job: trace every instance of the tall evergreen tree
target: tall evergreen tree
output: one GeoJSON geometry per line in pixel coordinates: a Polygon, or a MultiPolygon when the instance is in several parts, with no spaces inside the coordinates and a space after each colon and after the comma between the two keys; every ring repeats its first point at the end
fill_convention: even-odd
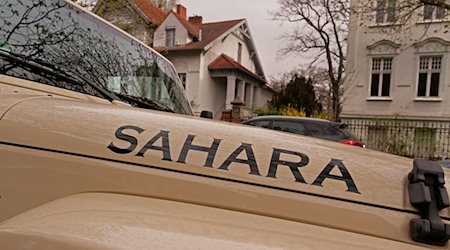
{"type": "Polygon", "coordinates": [[[289,106],[299,111],[304,110],[307,117],[311,116],[313,113],[317,113],[322,111],[322,105],[317,101],[313,85],[313,81],[302,76],[294,75],[289,83],[283,87],[274,95],[269,103],[271,107],[279,109],[289,106]]]}

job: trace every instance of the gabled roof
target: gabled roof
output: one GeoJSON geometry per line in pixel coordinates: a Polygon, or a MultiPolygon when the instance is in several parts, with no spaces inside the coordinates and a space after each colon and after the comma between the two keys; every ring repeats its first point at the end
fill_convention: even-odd
{"type": "Polygon", "coordinates": [[[159,25],[164,21],[168,13],[159,8],[158,8],[150,3],[150,1],[146,0],[126,0],[129,2],[134,3],[135,6],[147,19],[156,24],[159,25]]]}
{"type": "Polygon", "coordinates": [[[225,55],[226,54],[222,54],[212,62],[208,67],[209,70],[237,70],[259,80],[260,81],[264,83],[266,83],[265,79],[260,76],[257,75],[249,70],[241,64],[229,56],[225,55]]]}
{"type": "Polygon", "coordinates": [[[198,39],[199,35],[200,26],[198,25],[196,25],[188,21],[184,18],[178,14],[172,11],[171,14],[174,14],[179,21],[187,30],[190,35],[198,39]]]}
{"type": "Polygon", "coordinates": [[[190,22],[176,13],[174,13],[180,22],[187,30],[190,35],[193,36],[193,41],[189,43],[168,47],[155,47],[156,50],[162,53],[169,52],[193,50],[206,51],[222,40],[241,27],[246,34],[244,36],[252,58],[254,61],[257,74],[264,78],[264,72],[255,47],[246,19],[240,19],[208,23],[196,23],[190,22]],[[195,35],[198,31],[198,36],[195,35]]]}
{"type": "MultiPolygon", "coordinates": [[[[183,45],[171,47],[161,47],[155,48],[159,51],[166,51],[189,50],[201,50],[207,47],[208,45],[221,36],[227,34],[232,31],[235,26],[239,25],[245,21],[245,19],[237,19],[239,20],[234,20],[218,22],[195,25],[196,31],[202,33],[198,35],[202,38],[198,41],[194,41],[190,43],[183,45]]],[[[181,22],[184,26],[186,22],[190,25],[194,25],[185,20],[184,22],[181,22]]],[[[179,18],[179,20],[184,18],[179,18]]],[[[185,26],[188,30],[190,32],[188,28],[185,26]]]]}

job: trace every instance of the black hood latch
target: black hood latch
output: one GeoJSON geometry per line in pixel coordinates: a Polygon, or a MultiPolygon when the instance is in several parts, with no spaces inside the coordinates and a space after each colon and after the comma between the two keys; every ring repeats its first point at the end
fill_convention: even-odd
{"type": "Polygon", "coordinates": [[[444,223],[439,215],[439,211],[450,206],[448,195],[445,185],[444,171],[439,163],[428,160],[414,160],[413,165],[413,169],[408,176],[409,182],[408,186],[410,201],[413,206],[418,209],[421,216],[421,219],[412,219],[410,222],[410,233],[413,240],[419,242],[429,244],[442,246],[446,244],[450,237],[450,225],[444,223]]]}

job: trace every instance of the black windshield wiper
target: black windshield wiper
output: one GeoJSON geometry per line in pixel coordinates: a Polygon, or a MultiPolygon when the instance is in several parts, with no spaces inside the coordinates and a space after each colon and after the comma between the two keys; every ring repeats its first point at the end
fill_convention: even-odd
{"type": "Polygon", "coordinates": [[[173,110],[166,106],[161,103],[156,102],[152,100],[142,97],[137,97],[129,95],[117,93],[112,92],[102,86],[100,86],[89,81],[80,81],[76,79],[66,72],[61,70],[59,66],[39,59],[33,59],[14,53],[5,51],[0,49],[0,56],[5,58],[6,60],[11,61],[20,65],[24,65],[35,73],[42,75],[44,73],[51,76],[66,82],[70,84],[76,85],[81,87],[88,86],[92,87],[96,91],[104,98],[111,102],[111,101],[116,100],[122,101],[131,104],[132,106],[163,111],[170,112],[174,112],[173,110]]]}
{"type": "Polygon", "coordinates": [[[91,87],[96,91],[104,98],[111,102],[112,101],[121,99],[108,90],[103,87],[88,81],[81,82],[73,77],[69,74],[63,71],[56,65],[36,59],[32,59],[15,53],[5,51],[0,49],[0,55],[8,60],[21,65],[25,65],[31,69],[36,71],[45,73],[71,84],[77,85],[82,87],[87,85],[91,87]]]}
{"type": "Polygon", "coordinates": [[[143,97],[138,97],[119,93],[115,93],[122,99],[125,100],[125,101],[133,106],[142,108],[151,109],[169,112],[174,113],[174,111],[161,103],[156,102],[150,99],[143,97]]]}

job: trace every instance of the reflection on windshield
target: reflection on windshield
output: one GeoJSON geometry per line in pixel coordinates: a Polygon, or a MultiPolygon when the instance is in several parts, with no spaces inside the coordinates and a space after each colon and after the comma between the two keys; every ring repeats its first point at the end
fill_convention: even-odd
{"type": "Polygon", "coordinates": [[[171,82],[170,78],[156,67],[146,66],[142,66],[137,69],[134,76],[112,76],[107,79],[107,88],[116,93],[123,94],[129,94],[146,98],[153,100],[158,100],[159,103],[172,110],[175,109],[170,97],[173,95],[175,85],[166,85],[167,82],[171,82]]]}
{"type": "MultiPolygon", "coordinates": [[[[191,110],[175,72],[172,66],[160,56],[127,35],[101,22],[91,15],[61,0],[5,0],[0,2],[0,49],[45,62],[81,82],[90,82],[119,94],[149,99],[178,113],[191,114],[191,110]]],[[[92,88],[67,86],[71,84],[55,80],[42,74],[37,74],[28,68],[15,62],[0,59],[0,73],[23,78],[94,95],[102,96],[92,88]]]]}

